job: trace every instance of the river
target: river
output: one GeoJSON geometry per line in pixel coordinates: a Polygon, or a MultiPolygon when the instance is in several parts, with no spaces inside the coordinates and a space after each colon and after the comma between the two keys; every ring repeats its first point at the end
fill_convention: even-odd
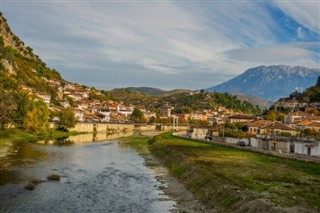
{"type": "Polygon", "coordinates": [[[133,149],[123,145],[112,139],[121,136],[93,135],[80,135],[69,139],[63,142],[54,141],[34,143],[20,142],[11,142],[0,146],[0,212],[115,212],[169,212],[175,209],[175,202],[164,194],[154,172],[145,166],[145,160],[133,149]],[[33,180],[41,180],[46,181],[36,185],[35,190],[28,190],[23,187],[33,180]],[[47,175],[56,174],[61,176],[60,182],[47,180],[47,175]]]}

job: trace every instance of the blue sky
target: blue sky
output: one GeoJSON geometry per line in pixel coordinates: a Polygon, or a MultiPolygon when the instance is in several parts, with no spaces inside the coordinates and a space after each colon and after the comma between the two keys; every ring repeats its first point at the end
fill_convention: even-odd
{"type": "Polygon", "coordinates": [[[320,68],[320,1],[176,1],[110,1],[104,0],[94,1],[70,1],[54,0],[27,1],[1,0],[1,9],[12,30],[46,62],[48,66],[59,71],[65,79],[101,89],[108,89],[131,86],[147,86],[165,89],[183,88],[194,89],[207,88],[216,85],[232,78],[249,68],[262,65],[276,65],[281,64],[293,66],[304,66],[312,68],[320,68]]]}

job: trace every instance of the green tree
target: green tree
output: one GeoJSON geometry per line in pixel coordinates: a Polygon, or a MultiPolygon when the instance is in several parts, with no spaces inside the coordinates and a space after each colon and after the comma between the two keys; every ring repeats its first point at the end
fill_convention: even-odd
{"type": "Polygon", "coordinates": [[[23,126],[25,130],[31,133],[40,134],[38,133],[44,132],[47,130],[47,126],[49,118],[50,112],[47,106],[43,101],[39,100],[32,104],[31,110],[29,110],[24,118],[23,122],[23,126]]]}
{"type": "Polygon", "coordinates": [[[156,123],[157,120],[156,117],[152,116],[149,121],[151,123],[156,123]]]}
{"type": "Polygon", "coordinates": [[[34,101],[32,97],[30,97],[28,92],[24,91],[17,91],[13,93],[13,97],[15,101],[16,107],[15,105],[14,116],[14,124],[19,128],[24,128],[24,123],[26,119],[27,115],[27,113],[33,109],[34,107],[33,103],[34,101]]]}
{"type": "Polygon", "coordinates": [[[144,116],[142,112],[137,108],[135,108],[132,113],[130,117],[130,118],[133,122],[138,123],[143,122],[144,118],[144,116]]]}
{"type": "Polygon", "coordinates": [[[62,130],[66,131],[70,128],[74,127],[76,125],[77,121],[77,120],[73,112],[70,108],[64,108],[58,113],[57,117],[59,118],[60,122],[59,128],[64,129],[62,130]]]}
{"type": "Polygon", "coordinates": [[[0,130],[1,130],[5,129],[7,125],[11,123],[13,124],[13,118],[15,106],[15,102],[12,95],[8,94],[9,93],[1,92],[0,90],[0,130]]]}

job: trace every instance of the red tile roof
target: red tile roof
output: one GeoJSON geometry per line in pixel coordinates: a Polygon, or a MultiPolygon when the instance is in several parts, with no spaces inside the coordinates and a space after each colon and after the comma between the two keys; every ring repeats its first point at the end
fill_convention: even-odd
{"type": "Polygon", "coordinates": [[[260,128],[263,129],[272,129],[287,130],[296,130],[293,128],[288,126],[281,123],[281,122],[276,121],[274,122],[273,122],[262,127],[260,128]]]}
{"type": "Polygon", "coordinates": [[[246,125],[249,127],[261,127],[266,125],[272,122],[273,121],[265,120],[257,120],[259,121],[255,121],[246,125]]]}
{"type": "Polygon", "coordinates": [[[312,122],[307,125],[305,126],[314,127],[320,127],[320,122],[312,122]]]}

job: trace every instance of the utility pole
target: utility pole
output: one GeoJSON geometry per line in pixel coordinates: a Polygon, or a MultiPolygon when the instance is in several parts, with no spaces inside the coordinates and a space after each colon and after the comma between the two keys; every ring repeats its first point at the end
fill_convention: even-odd
{"type": "Polygon", "coordinates": [[[173,116],[173,131],[175,131],[177,129],[178,125],[178,117],[177,116],[173,116]]]}
{"type": "Polygon", "coordinates": [[[222,132],[223,142],[224,140],[224,132],[225,126],[225,122],[223,120],[223,127],[222,132]]]}

